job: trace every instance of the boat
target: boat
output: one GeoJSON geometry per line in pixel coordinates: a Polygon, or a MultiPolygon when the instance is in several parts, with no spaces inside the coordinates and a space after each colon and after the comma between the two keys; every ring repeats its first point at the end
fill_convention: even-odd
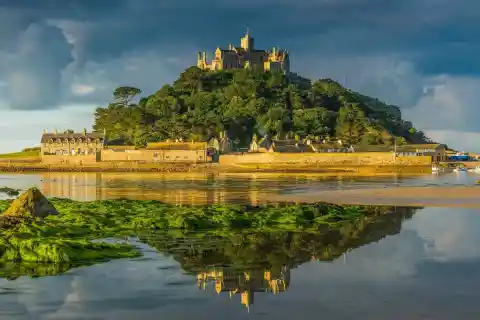
{"type": "Polygon", "coordinates": [[[476,166],[475,168],[468,169],[468,172],[480,173],[480,166],[476,166]]]}
{"type": "Polygon", "coordinates": [[[469,171],[465,168],[461,167],[456,167],[458,168],[454,168],[453,172],[466,172],[469,171]]]}
{"type": "Polygon", "coordinates": [[[440,166],[434,164],[433,166],[432,164],[432,173],[436,173],[443,172],[444,170],[444,168],[440,166]]]}

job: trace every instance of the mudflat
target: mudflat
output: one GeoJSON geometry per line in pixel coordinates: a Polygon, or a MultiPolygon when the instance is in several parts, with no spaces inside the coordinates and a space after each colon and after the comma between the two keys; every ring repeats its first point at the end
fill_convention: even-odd
{"type": "Polygon", "coordinates": [[[293,202],[302,203],[325,202],[339,204],[362,205],[382,205],[405,206],[425,206],[448,207],[480,207],[480,186],[430,187],[397,187],[339,190],[312,192],[301,194],[269,195],[268,201],[293,202]]]}

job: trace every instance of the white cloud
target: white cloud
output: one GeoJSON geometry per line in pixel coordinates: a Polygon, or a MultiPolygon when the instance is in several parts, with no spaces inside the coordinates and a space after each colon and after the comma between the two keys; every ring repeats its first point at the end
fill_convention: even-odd
{"type": "Polygon", "coordinates": [[[50,131],[57,130],[73,129],[80,132],[84,128],[91,130],[94,118],[93,114],[95,107],[94,105],[81,105],[66,108],[42,111],[23,111],[1,110],[0,115],[2,122],[0,125],[0,153],[6,153],[19,151],[24,148],[34,146],[39,144],[41,135],[44,129],[50,131]]]}
{"type": "Polygon", "coordinates": [[[107,62],[101,63],[90,61],[86,62],[84,68],[73,76],[73,82],[78,84],[85,91],[85,86],[96,89],[88,91],[91,101],[97,103],[106,103],[111,100],[112,92],[116,87],[124,85],[131,85],[139,88],[143,91],[142,96],[150,94],[161,88],[164,84],[173,82],[184,69],[190,64],[188,60],[194,61],[195,57],[195,49],[190,48],[186,49],[179,48],[180,55],[174,56],[166,56],[153,51],[145,52],[129,52],[116,59],[112,59],[107,62]]]}
{"type": "Polygon", "coordinates": [[[450,130],[425,130],[426,135],[436,141],[447,144],[448,146],[460,151],[469,152],[475,152],[480,153],[480,143],[479,145],[480,137],[480,133],[476,132],[466,132],[450,130]]]}
{"type": "Polygon", "coordinates": [[[442,261],[454,261],[480,258],[480,247],[477,245],[480,240],[480,234],[476,231],[480,222],[480,215],[474,210],[464,209],[452,212],[451,208],[425,208],[411,220],[404,224],[404,230],[414,230],[425,242],[429,244],[427,254],[431,259],[442,261]]]}
{"type": "Polygon", "coordinates": [[[410,107],[414,105],[423,94],[424,87],[430,83],[430,79],[425,78],[422,74],[417,71],[414,63],[404,58],[394,55],[371,56],[339,55],[328,55],[320,53],[318,55],[304,56],[300,59],[294,59],[292,65],[295,70],[300,70],[301,74],[313,79],[324,78],[331,78],[337,81],[351,89],[380,99],[390,104],[394,104],[403,107],[410,107]]]}
{"type": "Polygon", "coordinates": [[[12,109],[27,110],[46,109],[55,108],[62,96],[63,92],[61,85],[61,72],[72,60],[70,53],[70,48],[61,32],[58,28],[41,24],[30,24],[27,29],[20,32],[16,43],[10,55],[10,60],[5,65],[8,88],[7,92],[8,104],[12,109]]]}
{"type": "Polygon", "coordinates": [[[437,84],[429,87],[429,94],[423,96],[412,109],[406,110],[406,115],[413,120],[418,127],[430,130],[457,131],[466,132],[478,130],[477,120],[480,115],[480,111],[477,106],[478,96],[478,89],[480,85],[480,78],[474,77],[457,77],[444,75],[430,79],[437,84]]]}
{"type": "Polygon", "coordinates": [[[72,86],[72,93],[75,95],[79,96],[88,95],[94,92],[95,90],[95,88],[91,86],[80,84],[75,84],[73,85],[72,86]]]}

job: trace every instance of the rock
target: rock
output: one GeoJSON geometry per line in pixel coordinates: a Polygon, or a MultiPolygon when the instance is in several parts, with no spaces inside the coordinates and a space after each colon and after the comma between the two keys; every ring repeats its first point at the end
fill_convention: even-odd
{"type": "Polygon", "coordinates": [[[57,210],[37,188],[30,188],[13,201],[9,208],[4,212],[2,216],[6,218],[44,218],[51,214],[58,214],[57,210]]]}

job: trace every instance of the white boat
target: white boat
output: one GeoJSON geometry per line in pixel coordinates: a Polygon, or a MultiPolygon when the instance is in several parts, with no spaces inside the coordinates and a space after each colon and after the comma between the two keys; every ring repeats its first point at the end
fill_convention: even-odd
{"type": "Polygon", "coordinates": [[[476,166],[475,168],[468,169],[468,172],[480,173],[480,166],[476,166]]]}
{"type": "Polygon", "coordinates": [[[432,165],[432,173],[436,173],[443,172],[444,170],[444,168],[436,165],[432,165]]]}
{"type": "Polygon", "coordinates": [[[458,167],[454,169],[453,172],[466,172],[469,171],[465,168],[462,168],[458,167]]]}

